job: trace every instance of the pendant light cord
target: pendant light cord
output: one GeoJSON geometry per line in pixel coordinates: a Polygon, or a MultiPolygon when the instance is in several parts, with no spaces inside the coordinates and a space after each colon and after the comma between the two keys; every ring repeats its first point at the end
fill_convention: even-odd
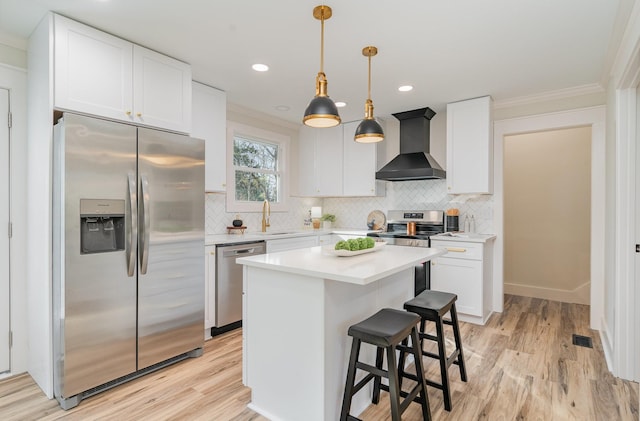
{"type": "Polygon", "coordinates": [[[371,54],[369,54],[368,59],[368,100],[371,100],[371,54]]]}
{"type": "Polygon", "coordinates": [[[323,73],[323,67],[324,47],[324,10],[320,13],[322,13],[321,18],[321,43],[320,56],[321,54],[320,61],[320,72],[323,73]]]}

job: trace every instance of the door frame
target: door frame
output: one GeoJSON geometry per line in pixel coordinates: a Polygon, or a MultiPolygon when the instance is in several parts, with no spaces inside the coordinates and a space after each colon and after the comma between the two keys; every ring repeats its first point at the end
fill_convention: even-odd
{"type": "Polygon", "coordinates": [[[497,237],[495,241],[493,292],[493,311],[503,312],[504,282],[504,163],[504,136],[585,126],[590,126],[592,130],[591,137],[591,260],[590,268],[591,276],[591,288],[590,324],[592,329],[599,329],[604,307],[604,247],[605,201],[605,134],[606,108],[602,106],[494,121],[494,226],[497,237]]]}
{"type": "MultiPolygon", "coordinates": [[[[12,164],[11,155],[11,149],[12,145],[11,138],[11,128],[8,122],[8,115],[6,121],[5,118],[0,119],[3,123],[6,122],[8,127],[6,129],[7,138],[6,149],[0,151],[0,154],[5,155],[7,160],[7,167],[2,169],[4,175],[8,176],[6,180],[2,179],[5,177],[0,176],[0,182],[6,185],[6,197],[0,198],[3,203],[6,198],[7,214],[7,221],[0,221],[0,237],[3,242],[7,241],[6,267],[1,270],[4,272],[6,268],[6,284],[1,286],[3,299],[7,299],[8,303],[6,309],[4,302],[2,305],[2,318],[6,317],[7,337],[3,338],[5,331],[0,337],[0,347],[6,347],[7,355],[7,370],[3,370],[4,362],[4,357],[0,367],[0,373],[11,372],[11,356],[11,345],[8,341],[8,335],[11,331],[11,310],[12,306],[11,297],[11,240],[10,236],[4,237],[7,232],[8,226],[4,225],[11,222],[11,202],[12,204],[11,183],[12,178],[11,169],[12,164]]],[[[6,91],[6,113],[11,116],[11,90],[0,85],[0,90],[6,91]]]]}
{"type": "Polygon", "coordinates": [[[615,267],[615,304],[613,327],[613,337],[611,342],[609,364],[613,374],[620,377],[637,381],[640,376],[640,365],[637,360],[638,329],[635,322],[638,318],[637,300],[640,299],[640,287],[636,283],[636,258],[635,254],[636,234],[636,223],[640,223],[636,218],[636,165],[638,130],[640,129],[638,111],[638,89],[640,85],[640,40],[636,40],[635,46],[626,65],[615,80],[616,125],[615,142],[616,209],[615,214],[615,246],[616,250],[615,267]]]}
{"type": "MultiPolygon", "coordinates": [[[[13,227],[10,247],[10,328],[13,334],[13,343],[10,351],[11,371],[0,376],[1,379],[25,372],[28,368],[27,355],[28,357],[27,328],[28,322],[26,277],[27,267],[27,246],[26,241],[27,211],[27,191],[26,187],[27,169],[27,125],[26,121],[27,111],[27,70],[0,63],[0,86],[9,90],[10,102],[10,110],[12,114],[12,125],[10,132],[11,153],[10,158],[11,166],[10,187],[10,216],[13,227]]],[[[2,227],[2,235],[6,235],[5,227],[2,227]]]]}

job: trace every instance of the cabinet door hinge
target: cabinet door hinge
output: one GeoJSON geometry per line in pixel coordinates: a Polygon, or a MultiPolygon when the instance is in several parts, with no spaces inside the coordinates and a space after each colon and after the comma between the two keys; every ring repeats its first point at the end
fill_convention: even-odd
{"type": "Polygon", "coordinates": [[[8,238],[11,239],[12,237],[12,222],[9,222],[8,225],[8,238]]]}
{"type": "Polygon", "coordinates": [[[10,111],[8,114],[8,127],[11,128],[12,126],[12,114],[10,111]]]}

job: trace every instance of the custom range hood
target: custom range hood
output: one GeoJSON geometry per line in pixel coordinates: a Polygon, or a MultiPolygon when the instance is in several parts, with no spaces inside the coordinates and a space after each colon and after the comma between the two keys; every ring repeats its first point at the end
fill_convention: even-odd
{"type": "Polygon", "coordinates": [[[428,107],[415,110],[392,114],[400,121],[400,154],[376,172],[376,179],[392,181],[420,180],[429,179],[444,179],[446,173],[429,153],[430,133],[430,120],[436,113],[428,107]]]}

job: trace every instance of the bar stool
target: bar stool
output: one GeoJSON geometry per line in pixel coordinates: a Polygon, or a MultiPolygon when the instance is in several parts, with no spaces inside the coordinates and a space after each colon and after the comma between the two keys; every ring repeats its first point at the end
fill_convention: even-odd
{"type": "MultiPolygon", "coordinates": [[[[404,304],[404,308],[409,312],[416,313],[421,316],[419,337],[421,354],[440,361],[441,384],[425,378],[427,385],[443,390],[444,400],[444,406],[447,411],[451,411],[452,406],[448,372],[448,368],[453,364],[459,365],[461,380],[467,382],[467,377],[455,303],[457,295],[440,291],[426,290],[404,304]],[[443,325],[452,325],[456,348],[454,352],[447,356],[443,325]],[[423,345],[424,338],[437,342],[438,350],[437,354],[425,351],[423,345]],[[429,334],[425,330],[427,320],[435,322],[436,328],[436,335],[429,334]],[[449,312],[452,320],[447,320],[442,317],[449,312]]],[[[414,379],[413,375],[404,372],[404,365],[405,353],[401,348],[398,367],[400,382],[403,377],[414,379]]]]}
{"type": "Polygon", "coordinates": [[[351,326],[348,330],[348,335],[353,337],[340,421],[359,420],[349,414],[353,396],[372,380],[374,380],[373,403],[378,404],[381,389],[386,390],[385,385],[381,385],[381,378],[385,376],[389,381],[388,391],[390,396],[392,421],[401,421],[401,415],[407,408],[411,402],[415,400],[421,404],[424,421],[431,421],[430,410],[420,353],[418,332],[415,325],[421,320],[418,315],[394,309],[383,309],[361,322],[351,326]],[[413,354],[416,362],[418,376],[414,379],[417,383],[410,393],[401,392],[396,361],[396,349],[413,354]],[[377,346],[375,367],[358,360],[362,341],[377,346]],[[355,384],[356,368],[369,372],[362,380],[355,384]],[[385,349],[386,349],[388,370],[382,370],[385,349]],[[407,341],[411,336],[412,347],[402,345],[403,340],[407,341]],[[408,396],[400,403],[401,394],[408,396]]]}

